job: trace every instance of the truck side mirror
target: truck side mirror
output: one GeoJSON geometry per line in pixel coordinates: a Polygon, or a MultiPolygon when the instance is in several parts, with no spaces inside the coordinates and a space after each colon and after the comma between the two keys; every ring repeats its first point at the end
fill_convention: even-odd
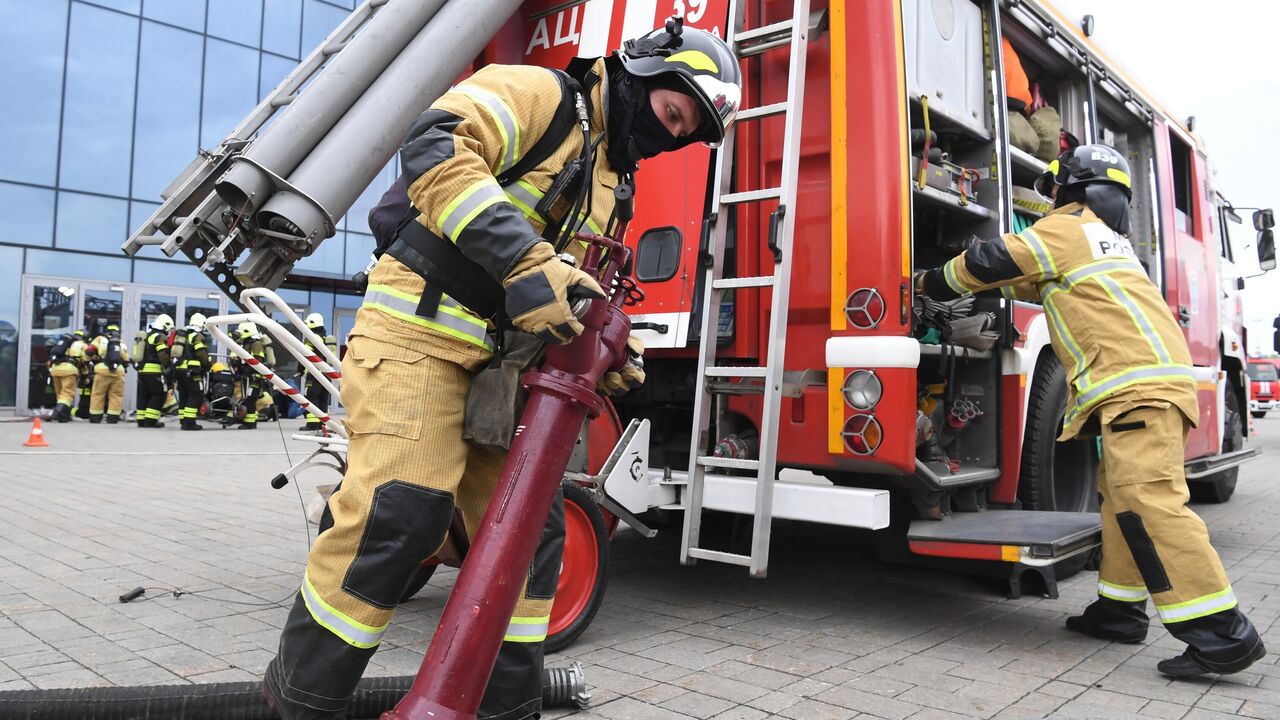
{"type": "Polygon", "coordinates": [[[1255,230],[1260,232],[1275,227],[1274,213],[1271,208],[1256,210],[1253,215],[1253,222],[1255,230]]]}
{"type": "Polygon", "coordinates": [[[1268,271],[1276,267],[1276,254],[1274,237],[1274,233],[1272,229],[1268,228],[1258,232],[1257,248],[1260,268],[1264,271],[1268,271]]]}
{"type": "Polygon", "coordinates": [[[642,282],[661,282],[672,279],[679,268],[682,245],[682,236],[678,228],[669,226],[648,229],[638,240],[635,264],[635,277],[642,282]]]}

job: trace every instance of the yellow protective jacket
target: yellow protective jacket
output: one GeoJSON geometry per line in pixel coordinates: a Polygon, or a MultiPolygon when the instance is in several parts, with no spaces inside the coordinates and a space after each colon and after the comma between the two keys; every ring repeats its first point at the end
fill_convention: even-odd
{"type": "Polygon", "coordinates": [[[161,374],[169,367],[171,361],[170,349],[168,343],[168,333],[163,331],[149,329],[145,339],[145,344],[141,360],[142,364],[138,370],[139,374],[161,374]]]}
{"type": "Polygon", "coordinates": [[[1175,405],[1194,426],[1199,418],[1195,380],[1188,346],[1162,295],[1148,277],[1126,237],[1117,234],[1081,203],[1073,203],[1054,210],[1025,231],[978,244],[946,264],[922,274],[919,287],[931,298],[946,299],[994,288],[1007,288],[1019,298],[1042,301],[1048,321],[1052,347],[1067,371],[1070,392],[1061,440],[1074,437],[1098,409],[1104,423],[1137,406],[1164,403],[1175,405]]]}
{"type": "Polygon", "coordinates": [[[98,335],[93,341],[98,359],[95,369],[95,373],[105,373],[121,377],[125,375],[126,367],[129,360],[128,351],[123,340],[115,340],[119,356],[120,364],[113,369],[108,367],[108,349],[111,341],[106,335],[98,335]]]}
{"type": "MultiPolygon", "coordinates": [[[[550,69],[532,66],[489,65],[454,87],[414,122],[400,154],[411,201],[428,231],[456,243],[461,251],[501,281],[510,268],[540,237],[546,221],[535,212],[535,207],[562,168],[581,153],[582,133],[574,129],[548,159],[504,190],[494,178],[511,167],[533,146],[550,124],[563,96],[558,80],[550,69]]],[[[417,350],[425,339],[446,358],[469,364],[489,355],[488,323],[445,295],[434,318],[420,317],[415,311],[426,284],[423,278],[389,255],[383,255],[372,273],[354,332],[409,346],[417,350]]],[[[614,209],[613,189],[620,179],[606,162],[606,140],[596,147],[591,208],[584,229],[601,233],[614,209]]],[[[592,139],[604,132],[607,79],[603,59],[592,67],[601,78],[592,90],[592,139]]],[[[568,210],[563,196],[551,212],[556,219],[568,210]]]]}

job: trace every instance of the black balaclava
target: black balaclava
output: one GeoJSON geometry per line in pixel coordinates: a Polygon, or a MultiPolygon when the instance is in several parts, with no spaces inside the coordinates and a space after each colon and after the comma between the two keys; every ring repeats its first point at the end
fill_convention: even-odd
{"type": "Polygon", "coordinates": [[[1082,185],[1060,186],[1058,190],[1055,207],[1060,207],[1076,202],[1083,203],[1101,220],[1116,233],[1126,236],[1130,235],[1129,210],[1129,199],[1122,188],[1110,182],[1101,182],[1082,185]]]}
{"type": "MultiPolygon", "coordinates": [[[[631,74],[616,58],[610,57],[607,61],[609,83],[608,116],[608,144],[606,156],[611,166],[620,173],[629,174],[635,171],[641,159],[653,157],[663,152],[677,149],[689,143],[691,139],[674,137],[653,111],[644,79],[631,74]]],[[[655,87],[663,86],[655,82],[655,87]]]]}

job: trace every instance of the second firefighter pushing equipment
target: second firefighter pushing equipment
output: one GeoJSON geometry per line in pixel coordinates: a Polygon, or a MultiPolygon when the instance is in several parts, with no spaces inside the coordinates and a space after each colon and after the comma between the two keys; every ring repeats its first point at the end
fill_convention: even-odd
{"type": "Polygon", "coordinates": [[[1082,145],[1060,155],[1036,182],[1036,190],[1055,199],[1055,209],[1028,229],[974,245],[946,265],[916,275],[916,290],[934,299],[947,299],[1000,287],[1015,297],[1043,302],[1054,352],[1068,371],[1069,398],[1060,441],[1082,434],[1101,435],[1102,464],[1098,475],[1103,535],[1098,597],[1080,616],[1068,618],[1067,628],[1096,638],[1139,643],[1149,630],[1145,604],[1150,597],[1167,631],[1189,646],[1182,655],[1159,662],[1158,670],[1174,677],[1242,671],[1266,654],[1261,638],[1242,611],[1202,520],[1184,504],[1190,499],[1183,466],[1186,432],[1200,417],[1188,344],[1159,292],[1136,257],[1128,239],[1129,166],[1116,149],[1103,145],[1082,145]]]}

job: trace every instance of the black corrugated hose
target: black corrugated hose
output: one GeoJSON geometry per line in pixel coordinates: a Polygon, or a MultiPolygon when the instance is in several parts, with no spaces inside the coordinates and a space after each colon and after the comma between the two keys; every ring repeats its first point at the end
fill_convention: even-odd
{"type": "MultiPolygon", "coordinates": [[[[262,694],[260,681],[209,684],[0,691],[0,720],[277,720],[278,716],[268,705],[262,694]]],[[[381,713],[392,709],[410,688],[416,676],[367,678],[360,681],[349,710],[349,718],[377,718],[381,713]]],[[[590,698],[580,664],[575,662],[568,668],[544,668],[543,707],[585,707],[590,698]]]]}

